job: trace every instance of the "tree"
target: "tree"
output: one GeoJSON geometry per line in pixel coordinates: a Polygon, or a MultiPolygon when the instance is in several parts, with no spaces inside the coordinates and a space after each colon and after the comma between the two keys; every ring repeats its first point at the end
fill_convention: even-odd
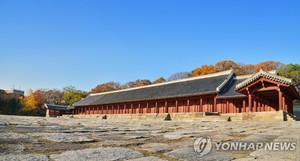
{"type": "Polygon", "coordinates": [[[231,60],[222,60],[224,61],[220,61],[215,64],[215,68],[219,69],[217,70],[219,71],[223,71],[231,69],[239,68],[239,65],[233,61],[231,60]]]}
{"type": "Polygon", "coordinates": [[[276,70],[277,70],[285,64],[275,61],[266,61],[264,62],[259,63],[254,66],[254,71],[257,72],[261,69],[265,71],[276,70]]]}
{"type": "Polygon", "coordinates": [[[71,105],[76,102],[80,101],[80,100],[88,95],[88,93],[84,91],[80,90],[78,90],[73,86],[68,86],[63,88],[64,94],[64,96],[63,96],[65,100],[67,105],[71,105]]]}
{"type": "Polygon", "coordinates": [[[121,87],[120,83],[115,82],[111,81],[112,82],[109,82],[97,85],[97,86],[90,91],[90,93],[99,93],[111,91],[117,90],[121,89],[121,87]]]}
{"type": "Polygon", "coordinates": [[[255,73],[254,69],[254,65],[252,64],[249,64],[245,65],[241,65],[241,70],[242,72],[236,74],[240,75],[251,74],[255,73]]]}
{"type": "Polygon", "coordinates": [[[138,80],[132,81],[126,83],[121,87],[124,89],[130,88],[143,86],[152,84],[150,80],[144,79],[140,80],[139,78],[138,80]]]}
{"type": "MultiPolygon", "coordinates": [[[[37,108],[37,101],[35,100],[34,93],[32,89],[29,89],[28,91],[28,95],[23,98],[25,99],[22,99],[23,104],[22,113],[28,115],[32,115],[36,114],[37,108]]],[[[12,102],[13,104],[16,102],[12,102]]]]}
{"type": "Polygon", "coordinates": [[[202,65],[201,68],[197,68],[192,71],[191,75],[194,77],[194,76],[198,76],[208,74],[214,73],[218,72],[218,69],[212,65],[202,65]]]}
{"type": "Polygon", "coordinates": [[[53,104],[62,105],[66,104],[66,101],[64,97],[64,91],[63,91],[56,89],[53,89],[45,91],[45,103],[53,104]]]}
{"type": "Polygon", "coordinates": [[[38,107],[42,107],[43,105],[46,101],[46,92],[45,90],[38,89],[37,91],[36,89],[33,93],[34,97],[36,101],[36,103],[38,107]]]}
{"type": "Polygon", "coordinates": [[[154,81],[153,82],[152,84],[154,84],[166,82],[166,80],[162,77],[160,77],[154,81]]]}
{"type": "Polygon", "coordinates": [[[190,73],[188,72],[179,72],[172,74],[168,79],[168,81],[177,80],[181,79],[188,78],[190,77],[190,73]]]}
{"type": "Polygon", "coordinates": [[[292,80],[295,85],[295,86],[298,90],[299,92],[300,88],[300,64],[288,64],[284,66],[282,66],[279,70],[279,74],[284,77],[286,77],[292,79],[292,80]]]}
{"type": "Polygon", "coordinates": [[[152,84],[150,80],[146,79],[139,80],[139,79],[135,81],[137,86],[137,87],[142,86],[151,85],[152,84]]]}

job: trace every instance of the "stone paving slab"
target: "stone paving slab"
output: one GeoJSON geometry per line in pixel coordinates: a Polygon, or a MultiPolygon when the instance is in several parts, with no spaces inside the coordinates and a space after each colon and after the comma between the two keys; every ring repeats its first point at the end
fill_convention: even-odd
{"type": "Polygon", "coordinates": [[[142,157],[144,156],[141,152],[135,151],[131,149],[125,148],[97,148],[95,149],[88,149],[64,152],[60,154],[56,154],[50,155],[50,158],[56,161],[67,161],[65,160],[71,161],[75,160],[80,161],[97,161],[99,160],[108,161],[127,160],[142,157]]]}
{"type": "Polygon", "coordinates": [[[300,122],[207,122],[196,121],[192,122],[176,121],[149,121],[117,120],[88,119],[68,118],[49,118],[0,115],[0,160],[67,160],[71,161],[84,160],[133,160],[137,161],[150,160],[169,160],[173,161],[184,160],[190,161],[197,160],[236,160],[240,161],[261,160],[285,160],[298,161],[300,157],[300,122]],[[277,142],[290,141],[298,142],[296,151],[270,151],[262,149],[245,151],[217,151],[213,149],[210,153],[200,158],[195,152],[193,147],[195,139],[209,135],[213,143],[236,141],[247,142],[261,142],[265,143],[277,141],[277,142]]]}
{"type": "Polygon", "coordinates": [[[47,161],[49,160],[47,156],[46,155],[38,154],[22,154],[18,155],[6,155],[0,156],[0,160],[3,161],[47,161]]]}

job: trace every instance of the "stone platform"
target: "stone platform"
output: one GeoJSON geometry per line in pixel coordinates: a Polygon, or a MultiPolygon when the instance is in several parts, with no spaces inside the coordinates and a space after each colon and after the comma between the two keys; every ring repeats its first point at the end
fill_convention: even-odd
{"type": "Polygon", "coordinates": [[[184,160],[188,161],[205,160],[236,160],[240,161],[263,160],[267,161],[272,160],[299,160],[300,148],[300,123],[296,121],[292,122],[274,121],[269,122],[265,121],[235,121],[231,122],[223,121],[178,121],[144,120],[127,120],[92,118],[49,118],[0,115],[0,160],[14,160],[30,161],[34,160],[57,161],[67,160],[72,161],[108,160],[115,161],[125,160],[142,161],[163,161],[167,160],[174,161],[184,160]],[[233,141],[252,142],[261,142],[265,143],[277,141],[292,141],[297,143],[297,149],[293,151],[269,151],[260,149],[256,150],[238,151],[218,151],[213,149],[212,152],[202,157],[197,156],[194,150],[194,142],[198,137],[209,136],[214,143],[233,141]]]}
{"type": "Polygon", "coordinates": [[[145,120],[162,121],[166,120],[173,121],[296,121],[291,116],[283,111],[277,111],[273,112],[259,112],[237,113],[210,113],[206,112],[188,113],[152,113],[130,114],[97,114],[75,115],[64,115],[60,117],[64,118],[97,118],[111,120],[145,120]]]}

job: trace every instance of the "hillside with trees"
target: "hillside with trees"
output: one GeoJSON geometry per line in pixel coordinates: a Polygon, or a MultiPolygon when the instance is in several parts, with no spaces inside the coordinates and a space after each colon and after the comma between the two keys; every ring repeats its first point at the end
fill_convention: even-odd
{"type": "Polygon", "coordinates": [[[143,79],[141,80],[139,79],[135,81],[130,81],[124,84],[123,85],[117,82],[111,81],[112,82],[103,83],[98,85],[89,92],[90,93],[98,93],[118,90],[136,87],[153,84],[161,83],[163,82],[177,80],[192,77],[208,74],[219,72],[231,69],[235,69],[234,70],[237,75],[243,75],[252,74],[257,72],[261,69],[265,71],[278,70],[280,70],[283,76],[288,76],[288,78],[291,78],[290,75],[284,75],[285,70],[284,69],[289,65],[284,65],[283,63],[275,61],[267,61],[256,64],[247,64],[237,63],[231,60],[223,60],[218,62],[214,65],[203,65],[200,67],[196,68],[189,72],[178,72],[173,74],[169,76],[167,80],[165,78],[161,77],[157,78],[155,81],[151,82],[151,81],[147,79],[143,79]]]}

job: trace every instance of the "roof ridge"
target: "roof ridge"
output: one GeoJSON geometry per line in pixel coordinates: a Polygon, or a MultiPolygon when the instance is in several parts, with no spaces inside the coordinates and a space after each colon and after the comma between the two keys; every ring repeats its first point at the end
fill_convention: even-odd
{"type": "Polygon", "coordinates": [[[230,83],[234,76],[235,75],[234,70],[231,70],[231,72],[226,78],[216,89],[217,92],[220,92],[224,89],[222,88],[226,88],[226,84],[227,85],[230,83]]]}
{"type": "Polygon", "coordinates": [[[235,79],[243,79],[248,78],[255,75],[256,74],[246,74],[248,75],[244,75],[236,76],[235,79]]]}
{"type": "Polygon", "coordinates": [[[133,90],[146,88],[158,86],[164,86],[162,85],[177,83],[190,81],[195,80],[207,78],[219,76],[224,75],[231,74],[233,71],[233,69],[229,69],[231,70],[228,70],[220,72],[210,74],[202,75],[194,77],[181,79],[177,80],[171,81],[155,84],[148,85],[144,86],[136,87],[125,89],[112,91],[99,93],[89,94],[89,96],[103,95],[106,94],[121,92],[125,91],[129,91],[133,90]]]}

